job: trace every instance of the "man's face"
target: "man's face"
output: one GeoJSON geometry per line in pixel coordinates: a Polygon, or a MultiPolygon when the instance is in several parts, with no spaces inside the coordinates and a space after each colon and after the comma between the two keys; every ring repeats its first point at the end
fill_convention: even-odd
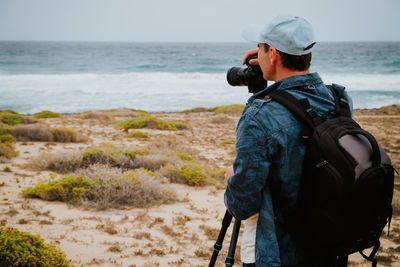
{"type": "Polygon", "coordinates": [[[263,73],[263,78],[266,80],[272,80],[272,76],[273,71],[271,63],[271,59],[269,54],[271,48],[268,49],[266,53],[265,48],[265,44],[263,43],[259,43],[258,46],[259,50],[258,51],[258,58],[259,64],[263,73]]]}

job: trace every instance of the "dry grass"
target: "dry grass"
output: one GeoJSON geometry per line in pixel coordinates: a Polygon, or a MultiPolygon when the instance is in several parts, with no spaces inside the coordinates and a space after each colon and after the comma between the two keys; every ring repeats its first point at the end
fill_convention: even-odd
{"type": "Polygon", "coordinates": [[[112,117],[109,115],[103,112],[99,111],[86,111],[88,112],[84,112],[76,116],[79,118],[87,120],[91,119],[92,120],[96,120],[107,121],[112,120],[112,117]]]}
{"type": "Polygon", "coordinates": [[[11,134],[16,137],[20,141],[34,141],[63,142],[84,142],[88,139],[84,136],[70,129],[60,128],[51,128],[45,124],[39,123],[33,123],[35,124],[21,125],[17,126],[11,129],[11,134]]]}
{"type": "Polygon", "coordinates": [[[173,228],[169,226],[165,225],[162,225],[161,228],[162,232],[167,235],[171,237],[177,237],[181,235],[177,232],[175,232],[173,228]]]}
{"type": "Polygon", "coordinates": [[[1,162],[2,161],[3,162],[7,161],[4,159],[8,159],[16,156],[20,153],[19,152],[15,150],[14,144],[16,140],[15,139],[12,135],[8,134],[3,134],[5,135],[0,135],[0,158],[2,158],[1,162]]]}
{"type": "Polygon", "coordinates": [[[216,240],[218,236],[220,229],[215,228],[204,225],[200,225],[200,227],[199,228],[203,230],[205,235],[207,236],[209,240],[216,240]]]}
{"type": "Polygon", "coordinates": [[[218,116],[220,117],[216,117],[211,120],[211,123],[218,124],[222,124],[231,123],[233,120],[228,117],[224,116],[218,116]]]}
{"type": "Polygon", "coordinates": [[[135,161],[135,166],[140,167],[153,171],[160,169],[160,168],[169,163],[174,163],[175,160],[171,158],[166,155],[162,154],[162,152],[160,152],[156,154],[145,155],[136,157],[134,163],[135,161]]]}
{"type": "Polygon", "coordinates": [[[185,153],[193,157],[195,157],[199,155],[199,151],[188,145],[179,138],[177,136],[173,135],[174,136],[165,136],[154,139],[149,142],[148,146],[150,150],[162,150],[177,151],[185,153]]]}
{"type": "Polygon", "coordinates": [[[158,149],[154,150],[128,150],[124,151],[114,147],[90,147],[81,152],[72,152],[44,153],[32,158],[28,164],[27,167],[34,170],[48,170],[63,174],[73,172],[80,168],[86,168],[91,165],[96,164],[101,164],[126,169],[144,168],[149,170],[154,171],[159,169],[168,163],[175,164],[178,160],[180,163],[179,155],[176,153],[164,150],[164,151],[158,149]]]}
{"type": "Polygon", "coordinates": [[[26,197],[40,198],[51,201],[58,200],[99,210],[114,208],[123,208],[127,206],[136,207],[145,207],[173,202],[176,198],[175,193],[164,186],[162,186],[159,180],[153,176],[142,173],[140,177],[133,173],[128,173],[119,168],[114,168],[109,166],[97,164],[84,169],[79,169],[72,175],[63,176],[56,180],[53,180],[48,183],[39,183],[33,188],[28,188],[23,191],[26,197]]]}
{"type": "Polygon", "coordinates": [[[73,172],[79,168],[83,167],[83,157],[81,153],[77,152],[65,151],[67,152],[54,153],[52,154],[48,153],[44,153],[37,156],[38,157],[31,158],[30,162],[27,165],[28,168],[35,170],[48,170],[53,171],[64,174],[66,173],[73,172]]]}
{"type": "Polygon", "coordinates": [[[394,190],[394,193],[392,202],[393,216],[400,216],[400,192],[396,190],[394,190]]]}
{"type": "Polygon", "coordinates": [[[114,224],[109,222],[106,224],[98,224],[96,227],[97,230],[100,230],[105,232],[111,235],[114,235],[118,233],[118,230],[116,229],[114,224]]]}
{"type": "Polygon", "coordinates": [[[195,253],[195,256],[203,258],[211,258],[211,254],[210,250],[207,250],[200,248],[196,250],[195,249],[194,255],[195,253]]]}

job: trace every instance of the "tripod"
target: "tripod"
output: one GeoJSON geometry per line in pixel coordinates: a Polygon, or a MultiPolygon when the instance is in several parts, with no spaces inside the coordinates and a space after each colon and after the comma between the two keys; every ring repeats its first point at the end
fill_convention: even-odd
{"type": "MultiPolygon", "coordinates": [[[[227,230],[232,220],[232,216],[227,209],[222,222],[222,226],[216,242],[214,246],[214,251],[209,264],[209,267],[214,267],[219,251],[221,251],[224,238],[227,230]]],[[[233,266],[234,262],[234,256],[240,228],[241,222],[240,220],[235,220],[234,226],[232,231],[232,235],[228,252],[228,254],[225,261],[226,266],[233,266]]]]}

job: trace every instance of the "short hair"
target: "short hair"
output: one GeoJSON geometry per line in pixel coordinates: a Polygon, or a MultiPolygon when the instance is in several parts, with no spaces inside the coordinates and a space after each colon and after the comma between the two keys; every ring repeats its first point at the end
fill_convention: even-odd
{"type": "MultiPolygon", "coordinates": [[[[308,70],[309,69],[311,64],[312,54],[311,52],[307,54],[298,56],[296,55],[291,55],[278,50],[277,50],[279,53],[282,61],[282,65],[286,68],[291,70],[300,71],[308,70]]],[[[270,47],[268,44],[265,44],[265,52],[267,52],[270,47]]]]}

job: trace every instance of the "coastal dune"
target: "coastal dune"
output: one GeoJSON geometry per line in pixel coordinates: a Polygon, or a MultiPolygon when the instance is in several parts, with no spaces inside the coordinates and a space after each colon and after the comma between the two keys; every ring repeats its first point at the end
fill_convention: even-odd
{"type": "MultiPolygon", "coordinates": [[[[2,124],[2,135],[14,135],[8,158],[1,156],[0,171],[0,223],[3,228],[10,227],[36,235],[63,251],[74,266],[207,266],[226,210],[223,202],[224,186],[223,178],[224,168],[232,165],[235,155],[235,129],[243,106],[233,105],[213,109],[198,108],[181,112],[148,113],[144,111],[125,109],[86,112],[79,114],[60,114],[53,116],[35,116],[19,114],[24,120],[14,125],[2,124]],[[67,178],[79,180],[81,184],[69,195],[53,189],[49,191],[37,188],[38,182],[47,185],[67,178]],[[113,192],[125,195],[127,199],[118,198],[113,192]],[[75,177],[85,177],[87,184],[75,177]],[[112,178],[105,181],[102,175],[112,178]],[[129,190],[137,190],[131,195],[129,190]]],[[[355,119],[364,128],[372,133],[387,151],[395,168],[400,170],[400,106],[391,106],[378,109],[355,109],[355,119]]],[[[399,175],[395,179],[394,213],[388,238],[386,229],[382,239],[382,246],[377,256],[380,264],[390,266],[400,266],[400,187],[399,175]]],[[[230,228],[216,266],[223,266],[229,244],[230,228]]],[[[350,266],[370,266],[359,254],[350,256],[350,266]]],[[[240,238],[236,256],[237,267],[240,263],[240,238]]]]}

